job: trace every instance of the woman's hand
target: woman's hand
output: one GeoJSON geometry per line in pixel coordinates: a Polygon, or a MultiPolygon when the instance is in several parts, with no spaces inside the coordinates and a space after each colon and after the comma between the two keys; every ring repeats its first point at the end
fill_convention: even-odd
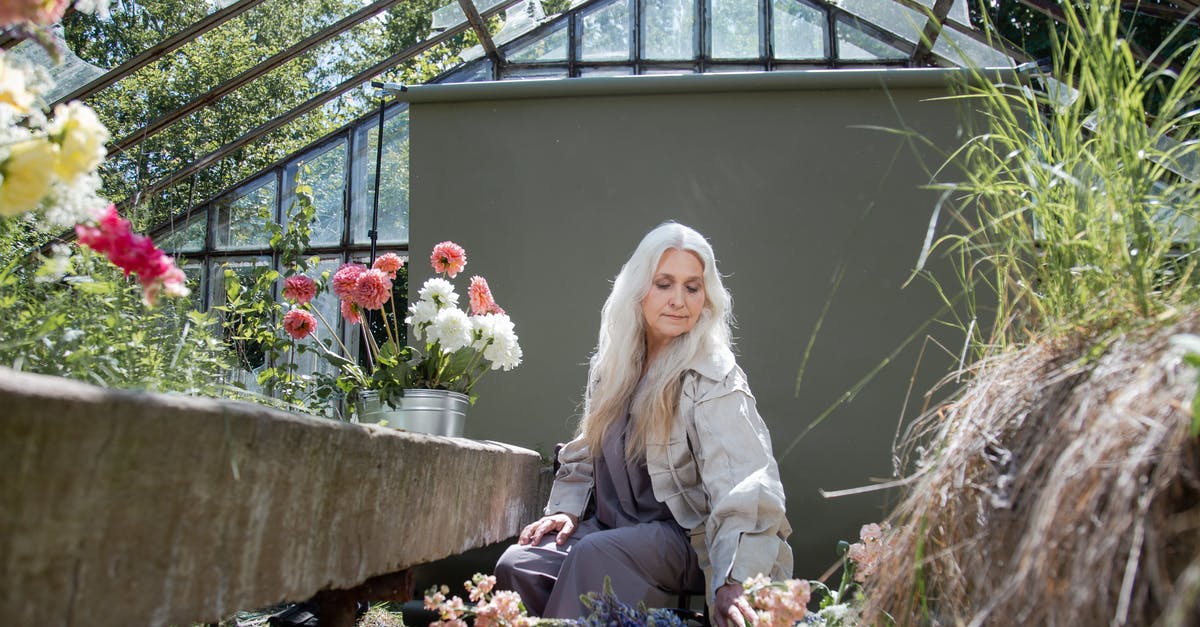
{"type": "Polygon", "coordinates": [[[753,624],[755,614],[744,594],[744,587],[738,583],[727,583],[716,590],[715,597],[715,627],[743,627],[748,624],[753,624]]]}
{"type": "Polygon", "coordinates": [[[567,541],[576,528],[578,520],[576,516],[565,513],[558,513],[546,516],[527,526],[521,531],[518,541],[519,545],[537,545],[545,534],[557,530],[556,544],[561,545],[567,541]]]}

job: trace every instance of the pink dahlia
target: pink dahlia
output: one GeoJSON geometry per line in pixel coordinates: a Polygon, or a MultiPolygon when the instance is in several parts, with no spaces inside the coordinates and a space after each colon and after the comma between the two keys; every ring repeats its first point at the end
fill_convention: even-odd
{"type": "Polygon", "coordinates": [[[360,264],[350,263],[346,263],[339,268],[334,275],[332,281],[332,289],[339,298],[343,300],[353,300],[354,290],[358,280],[362,273],[366,272],[366,268],[360,264]]]}
{"type": "Polygon", "coordinates": [[[297,340],[303,339],[315,332],[317,323],[315,317],[309,312],[299,309],[292,309],[285,316],[283,322],[283,328],[291,337],[297,340]]]}
{"type": "Polygon", "coordinates": [[[381,309],[391,296],[392,283],[385,272],[377,269],[371,269],[360,274],[353,291],[353,302],[368,310],[376,310],[381,309]]]}
{"type": "Polygon", "coordinates": [[[450,278],[455,278],[463,269],[467,263],[465,251],[462,247],[450,241],[445,241],[436,245],[431,256],[431,264],[436,273],[447,273],[450,278]]]}
{"type": "Polygon", "coordinates": [[[494,299],[486,280],[482,277],[476,276],[472,276],[468,291],[470,304],[472,315],[497,314],[501,314],[505,313],[503,309],[498,306],[494,299]]]}
{"type": "Polygon", "coordinates": [[[361,323],[361,317],[357,306],[350,300],[342,300],[340,306],[340,310],[343,318],[350,324],[357,324],[361,323]]]}
{"type": "Polygon", "coordinates": [[[316,285],[314,281],[306,275],[298,274],[287,278],[284,282],[283,295],[288,299],[299,304],[307,304],[312,301],[316,294],[316,285]]]}
{"type": "Polygon", "coordinates": [[[390,279],[395,279],[397,271],[403,267],[404,263],[403,259],[394,253],[386,253],[376,259],[371,268],[380,270],[386,273],[390,279]]]}

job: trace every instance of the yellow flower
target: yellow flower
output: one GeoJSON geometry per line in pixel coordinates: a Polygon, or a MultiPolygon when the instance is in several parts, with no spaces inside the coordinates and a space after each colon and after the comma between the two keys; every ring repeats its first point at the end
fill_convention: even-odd
{"type": "Polygon", "coordinates": [[[25,72],[10,66],[0,60],[0,103],[7,104],[21,113],[27,113],[34,102],[34,95],[27,87],[27,78],[25,72]]]}
{"type": "Polygon", "coordinates": [[[26,212],[36,207],[48,190],[53,178],[53,172],[56,161],[56,146],[42,139],[34,139],[22,142],[13,146],[9,156],[0,166],[0,172],[3,176],[0,186],[0,214],[10,216],[26,212]]]}
{"type": "Polygon", "coordinates": [[[109,133],[91,108],[76,101],[55,107],[54,118],[48,129],[51,138],[59,144],[58,159],[54,167],[55,173],[65,182],[73,181],[78,176],[95,170],[104,158],[106,154],[105,144],[109,138],[109,133]]]}

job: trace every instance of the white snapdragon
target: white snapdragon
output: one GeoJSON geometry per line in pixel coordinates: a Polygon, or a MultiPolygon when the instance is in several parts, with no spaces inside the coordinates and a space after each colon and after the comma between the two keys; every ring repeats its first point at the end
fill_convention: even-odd
{"type": "Polygon", "coordinates": [[[35,92],[30,89],[28,76],[22,69],[14,67],[8,63],[0,63],[0,104],[8,105],[12,112],[23,114],[29,112],[35,102],[35,92]]]}
{"type": "Polygon", "coordinates": [[[487,314],[473,317],[472,321],[477,337],[474,343],[475,350],[482,352],[485,359],[489,361],[493,370],[501,368],[507,372],[519,365],[523,356],[522,350],[519,345],[514,325],[507,314],[487,314]]]}
{"type": "Polygon", "coordinates": [[[53,118],[47,130],[50,136],[58,145],[58,160],[54,172],[65,182],[69,183],[81,175],[93,172],[103,160],[106,155],[105,143],[109,140],[109,133],[91,108],[77,101],[55,106],[53,118]]]}
{"type": "Polygon", "coordinates": [[[438,308],[456,307],[458,302],[458,295],[454,290],[453,285],[448,281],[439,277],[434,277],[427,280],[423,285],[419,291],[419,299],[425,301],[431,301],[437,304],[438,308]]]}
{"type": "Polygon", "coordinates": [[[456,308],[447,308],[439,311],[433,323],[429,325],[427,331],[430,343],[440,343],[441,349],[448,354],[471,345],[473,337],[472,330],[472,324],[465,312],[456,308]]]}

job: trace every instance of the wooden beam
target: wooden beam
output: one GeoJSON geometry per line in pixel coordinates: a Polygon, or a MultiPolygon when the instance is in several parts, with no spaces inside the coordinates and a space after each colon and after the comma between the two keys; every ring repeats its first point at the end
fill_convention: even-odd
{"type": "MultiPolygon", "coordinates": [[[[284,114],[248,131],[237,139],[203,156],[159,180],[141,189],[134,197],[122,201],[118,206],[122,210],[139,200],[142,195],[152,194],[188,177],[264,135],[275,130],[363,83],[401,62],[419,54],[466,30],[470,24],[464,23],[417,43],[394,55],[362,71],[333,88],[301,104],[284,114]]],[[[506,0],[500,4],[484,12],[481,17],[490,17],[524,0],[506,0]]]]}
{"type": "Polygon", "coordinates": [[[199,109],[209,106],[223,97],[268,72],[299,56],[313,47],[322,43],[367,20],[401,0],[378,0],[347,16],[338,22],[312,35],[252,67],[237,76],[151,122],[111,145],[108,151],[108,157],[130,149],[174,123],[199,109]]]}
{"type": "Polygon", "coordinates": [[[947,19],[949,11],[954,4],[954,0],[937,0],[929,13],[929,17],[924,27],[912,57],[914,66],[927,64],[932,55],[932,51],[947,19]]]}
{"type": "Polygon", "coordinates": [[[476,33],[480,40],[481,45],[487,55],[497,65],[504,63],[502,54],[495,45],[487,28],[475,5],[473,0],[458,0],[459,3],[468,21],[476,33]]]}
{"type": "Polygon", "coordinates": [[[222,24],[261,3],[264,0],[239,0],[239,1],[207,16],[186,29],[169,37],[84,85],[67,94],[50,106],[87,97],[112,84],[194,39],[198,36],[222,24]]]}

